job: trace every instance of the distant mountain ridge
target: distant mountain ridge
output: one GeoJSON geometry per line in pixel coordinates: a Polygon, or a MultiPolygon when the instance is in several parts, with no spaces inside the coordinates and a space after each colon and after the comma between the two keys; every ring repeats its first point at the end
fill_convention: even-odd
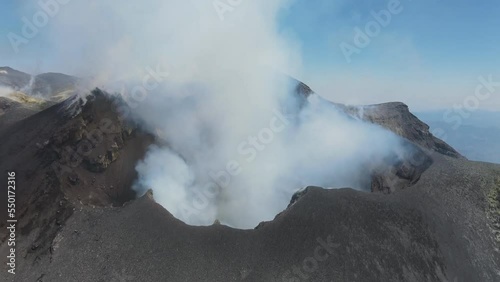
{"type": "Polygon", "coordinates": [[[51,101],[61,101],[73,94],[74,89],[79,81],[79,78],[61,73],[44,73],[36,75],[31,75],[14,69],[9,67],[0,67],[0,86],[12,88],[13,90],[22,92],[28,95],[38,96],[51,101]]]}
{"type": "MultiPolygon", "coordinates": [[[[422,147],[439,153],[445,155],[456,158],[464,158],[459,152],[442,140],[433,135],[430,131],[430,127],[416,116],[410,112],[409,108],[406,104],[399,102],[393,102],[371,105],[367,105],[353,106],[331,102],[350,116],[361,119],[368,122],[379,125],[412,142],[422,147]]],[[[297,80],[297,86],[294,93],[301,95],[304,99],[312,95],[316,94],[310,87],[297,80]]]]}

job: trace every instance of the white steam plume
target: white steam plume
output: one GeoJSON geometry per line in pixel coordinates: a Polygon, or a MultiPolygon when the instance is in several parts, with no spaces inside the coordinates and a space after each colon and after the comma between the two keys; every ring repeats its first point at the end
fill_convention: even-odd
{"type": "Polygon", "coordinates": [[[0,97],[7,97],[11,94],[15,92],[15,90],[11,88],[6,86],[1,86],[0,84],[0,97]]]}
{"type": "Polygon", "coordinates": [[[306,99],[294,93],[294,85],[287,76],[281,75],[280,71],[296,75],[300,74],[300,57],[297,45],[281,34],[277,22],[279,12],[290,1],[280,0],[265,0],[242,1],[221,19],[213,6],[214,1],[155,0],[127,2],[117,0],[91,1],[72,1],[53,19],[51,32],[58,54],[73,67],[67,71],[87,77],[92,76],[98,86],[113,90],[114,80],[120,80],[131,86],[144,83],[142,70],[148,67],[155,69],[158,64],[161,73],[168,69],[169,74],[160,85],[150,85],[146,98],[134,107],[134,112],[151,132],[161,132],[162,141],[150,148],[146,158],[136,166],[140,176],[134,188],[142,192],[149,188],[154,190],[155,199],[178,218],[190,224],[208,225],[217,220],[235,227],[250,228],[264,220],[269,220],[285,208],[294,192],[307,185],[364,188],[368,182],[370,165],[387,157],[399,148],[398,138],[380,128],[348,117],[337,110],[334,106],[315,95],[306,99]]]}

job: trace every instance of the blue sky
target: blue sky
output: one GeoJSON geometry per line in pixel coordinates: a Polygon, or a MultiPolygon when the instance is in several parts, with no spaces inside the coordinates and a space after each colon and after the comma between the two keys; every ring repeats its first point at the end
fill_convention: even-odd
{"type": "MultiPolygon", "coordinates": [[[[382,28],[380,34],[372,39],[371,43],[358,54],[354,54],[350,63],[347,62],[339,46],[341,42],[352,43],[356,26],[364,30],[367,23],[374,20],[371,13],[386,9],[389,1],[349,0],[333,1],[322,0],[318,1],[297,1],[281,14],[281,26],[284,31],[291,30],[301,42],[305,73],[303,79],[324,95],[331,99],[349,103],[372,103],[396,100],[401,100],[420,110],[428,109],[432,102],[434,106],[429,108],[446,108],[463,102],[476,89],[478,76],[492,75],[500,82],[500,2],[492,0],[475,1],[465,0],[448,1],[444,0],[423,0],[417,1],[401,0],[402,12],[393,16],[389,25],[382,28]]],[[[481,107],[494,110],[500,110],[500,95],[496,95],[489,101],[482,103],[481,107]]]]}
{"type": "Polygon", "coordinates": [[[338,45],[357,26],[362,28],[373,19],[370,12],[386,8],[388,1],[348,0],[340,1],[296,1],[282,16],[282,27],[296,32],[303,44],[303,54],[306,64],[312,68],[322,67],[329,68],[333,65],[352,68],[360,68],[380,66],[390,69],[393,62],[381,61],[385,56],[380,56],[389,43],[387,37],[391,37],[402,44],[411,44],[412,52],[416,52],[423,65],[440,71],[453,72],[458,68],[472,71],[485,69],[498,70],[500,61],[500,2],[493,0],[476,1],[466,0],[447,1],[443,0],[424,0],[418,1],[400,0],[403,10],[400,14],[394,15],[390,24],[382,30],[381,35],[373,39],[372,46],[367,47],[365,52],[353,59],[351,64],[347,65],[338,45]]]}
{"type": "MultiPolygon", "coordinates": [[[[436,108],[444,108],[460,102],[475,90],[478,76],[492,75],[500,80],[500,2],[496,0],[419,0],[400,0],[403,12],[393,15],[388,27],[382,27],[380,32],[367,47],[361,49],[361,53],[353,55],[349,64],[338,46],[343,42],[352,43],[355,27],[364,29],[366,24],[374,20],[371,13],[386,9],[390,0],[317,0],[313,1],[293,0],[279,15],[279,27],[282,34],[297,43],[301,49],[303,69],[299,77],[327,98],[346,103],[370,103],[400,100],[419,110],[427,109],[423,100],[434,103],[436,108]]],[[[52,50],[44,29],[17,54],[13,53],[7,38],[9,31],[18,31],[22,28],[21,16],[32,15],[36,10],[20,6],[22,2],[2,0],[0,4],[0,65],[8,65],[28,72],[49,71],[66,71],[57,64],[57,55],[52,50]]],[[[500,110],[500,94],[481,106],[488,109],[500,110]]]]}

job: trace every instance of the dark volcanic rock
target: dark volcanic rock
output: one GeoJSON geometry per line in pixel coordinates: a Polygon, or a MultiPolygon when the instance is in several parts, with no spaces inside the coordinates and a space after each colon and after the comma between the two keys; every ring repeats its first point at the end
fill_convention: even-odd
{"type": "MultiPolygon", "coordinates": [[[[414,143],[423,147],[451,157],[460,158],[464,158],[457,151],[443,141],[433,136],[429,130],[429,126],[421,121],[409,111],[408,106],[402,103],[396,102],[376,105],[363,106],[361,110],[357,108],[357,114],[363,119],[381,126],[388,129],[414,143]]],[[[351,108],[352,113],[353,108],[351,108]]]]}
{"type": "Polygon", "coordinates": [[[151,193],[121,208],[81,206],[66,222],[53,241],[50,260],[42,256],[36,265],[30,264],[33,258],[23,259],[17,277],[23,281],[31,281],[42,275],[48,281],[110,281],[122,279],[126,281],[389,281],[498,281],[499,257],[493,234],[489,227],[485,212],[487,205],[486,192],[493,188],[494,178],[500,175],[500,166],[476,163],[434,155],[434,163],[411,189],[388,195],[360,192],[349,189],[328,190],[312,187],[274,220],[254,230],[238,230],[223,226],[195,227],[185,225],[153,201],[151,193]]]}
{"type": "MultiPolygon", "coordinates": [[[[130,188],[135,178],[135,163],[142,158],[153,138],[121,118],[118,109],[124,105],[118,100],[96,89],[86,103],[69,100],[20,121],[0,132],[0,170],[6,172],[16,168],[18,229],[16,276],[0,275],[1,281],[304,281],[500,281],[500,261],[498,236],[500,165],[470,162],[453,153],[449,148],[437,146],[439,142],[425,132],[425,127],[406,114],[404,107],[392,105],[364,115],[406,138],[412,153],[398,162],[383,159],[372,184],[373,191],[397,191],[397,193],[368,193],[347,189],[327,190],[312,186],[294,195],[288,208],[270,221],[253,230],[237,230],[218,224],[207,227],[186,226],[155,202],[152,192],[128,203],[135,195],[130,188]],[[383,112],[392,113],[393,121],[383,118],[383,112]]],[[[0,203],[0,253],[7,253],[5,206],[0,203]]],[[[5,186],[1,186],[0,201],[6,203],[5,186]]],[[[0,261],[6,267],[5,255],[0,261]]]]}
{"type": "MultiPolygon", "coordinates": [[[[404,146],[407,147],[410,154],[404,158],[399,158],[395,157],[380,164],[372,174],[371,191],[376,192],[391,193],[408,187],[416,183],[419,179],[421,174],[432,164],[432,160],[426,151],[430,150],[448,156],[456,158],[465,159],[460,153],[440,139],[435,137],[429,130],[429,126],[421,121],[409,111],[408,105],[398,102],[364,106],[349,106],[337,103],[332,103],[340,110],[354,118],[361,119],[371,123],[376,124],[404,138],[408,142],[404,142],[404,146]]],[[[292,79],[296,84],[295,93],[299,95],[300,106],[307,102],[307,98],[312,95],[316,95],[312,89],[303,83],[292,79]]]]}
{"type": "MultiPolygon", "coordinates": [[[[429,130],[429,126],[420,120],[410,112],[408,106],[400,102],[395,102],[372,105],[360,106],[350,106],[331,102],[341,110],[350,115],[381,126],[389,130],[413,143],[441,154],[457,158],[464,158],[460,153],[440,139],[433,136],[429,130]]],[[[295,91],[300,97],[299,99],[306,99],[312,95],[317,95],[309,86],[293,78],[289,78],[296,84],[295,91]]]]}
{"type": "MultiPolygon", "coordinates": [[[[35,249],[29,249],[22,255],[27,259],[36,262],[40,256],[49,255],[52,251],[51,243],[60,229],[79,205],[101,206],[120,205],[135,198],[135,194],[130,188],[136,176],[135,165],[143,156],[147,148],[153,141],[153,136],[138,131],[125,139],[123,132],[131,129],[127,121],[121,119],[117,109],[121,102],[96,89],[91,96],[87,97],[88,101],[77,115],[67,115],[69,101],[58,104],[18,122],[0,132],[0,141],[3,145],[0,149],[0,171],[5,172],[14,170],[16,174],[16,203],[19,235],[32,245],[37,245],[35,249]],[[88,169],[85,165],[85,160],[101,154],[106,155],[106,168],[98,173],[88,169]]],[[[7,208],[1,211],[0,235],[3,242],[6,238],[5,224],[7,208]]],[[[0,196],[1,203],[6,203],[6,187],[2,185],[3,192],[0,196]]]]}
{"type": "Polygon", "coordinates": [[[394,156],[385,160],[372,171],[371,192],[382,192],[387,194],[410,187],[418,182],[422,174],[432,165],[433,161],[428,152],[425,151],[418,146],[408,141],[403,141],[403,147],[406,148],[406,154],[403,156],[394,156]]]}
{"type": "Polygon", "coordinates": [[[303,83],[298,81],[297,84],[295,91],[295,95],[296,94],[303,96],[307,98],[310,95],[314,94],[314,92],[310,87],[303,83]]]}

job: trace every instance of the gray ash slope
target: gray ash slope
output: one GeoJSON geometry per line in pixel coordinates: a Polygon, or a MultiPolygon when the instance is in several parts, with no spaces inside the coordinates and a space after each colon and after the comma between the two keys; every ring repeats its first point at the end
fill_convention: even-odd
{"type": "Polygon", "coordinates": [[[0,97],[0,129],[6,128],[13,124],[34,114],[35,114],[41,110],[44,109],[45,105],[32,104],[28,103],[23,103],[10,98],[4,97],[0,97]]]}
{"type": "MultiPolygon", "coordinates": [[[[96,90],[92,98],[75,117],[65,115],[67,103],[61,103],[0,130],[2,172],[17,168],[19,220],[16,276],[1,275],[0,281],[301,281],[306,279],[310,281],[499,281],[500,257],[498,253],[500,217],[500,166],[467,161],[450,147],[439,143],[417,119],[408,123],[409,109],[396,105],[379,105],[384,110],[377,113],[382,125],[407,138],[407,142],[418,148],[425,165],[420,169],[409,163],[395,168],[397,176],[413,178],[399,189],[389,189],[389,193],[367,193],[349,189],[327,190],[313,186],[295,197],[293,203],[272,221],[263,223],[253,230],[238,230],[223,226],[195,227],[185,225],[155,202],[150,193],[136,200],[130,186],[135,176],[134,165],[142,157],[154,138],[119,117],[119,112],[124,103],[96,90]],[[103,133],[91,153],[75,161],[66,155],[63,149],[91,138],[96,131],[103,133]],[[66,174],[59,168],[68,163],[72,169],[66,174]],[[109,120],[114,127],[101,123],[103,119],[109,120]],[[304,263],[315,271],[304,271],[304,263]],[[384,119],[384,112],[394,113],[384,119]]],[[[0,253],[6,253],[5,227],[0,225],[0,253]]],[[[306,85],[299,85],[298,92],[309,89],[306,85]]],[[[0,224],[5,222],[4,206],[0,224]]],[[[0,201],[6,203],[3,192],[0,201]]]]}

